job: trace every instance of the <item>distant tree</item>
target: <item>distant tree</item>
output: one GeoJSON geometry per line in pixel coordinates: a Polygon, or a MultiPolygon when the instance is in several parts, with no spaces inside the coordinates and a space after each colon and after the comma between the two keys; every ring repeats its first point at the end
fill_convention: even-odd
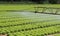
{"type": "Polygon", "coordinates": [[[60,3],[60,0],[49,0],[49,3],[54,4],[60,3]]]}
{"type": "Polygon", "coordinates": [[[60,0],[0,0],[0,1],[9,2],[13,3],[14,2],[24,2],[25,1],[34,3],[34,2],[39,4],[42,3],[49,3],[53,4],[60,3],[60,0]]]}
{"type": "Polygon", "coordinates": [[[33,2],[42,3],[46,0],[32,0],[33,2]]]}

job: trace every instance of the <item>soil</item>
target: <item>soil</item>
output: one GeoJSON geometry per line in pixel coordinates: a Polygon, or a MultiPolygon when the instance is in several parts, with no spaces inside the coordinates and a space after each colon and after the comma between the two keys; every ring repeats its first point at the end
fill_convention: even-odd
{"type": "Polygon", "coordinates": [[[0,36],[7,36],[7,34],[4,35],[0,34],[0,36]]]}
{"type": "MultiPolygon", "coordinates": [[[[53,34],[51,35],[46,35],[49,36],[53,36],[57,34],[53,34]]],[[[59,32],[58,34],[60,34],[59,32]]]]}

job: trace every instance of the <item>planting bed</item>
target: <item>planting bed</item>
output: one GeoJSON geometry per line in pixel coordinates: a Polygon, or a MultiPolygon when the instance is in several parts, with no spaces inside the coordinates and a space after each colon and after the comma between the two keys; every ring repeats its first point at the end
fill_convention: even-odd
{"type": "MultiPolygon", "coordinates": [[[[58,33],[60,33],[60,15],[57,15],[45,14],[40,13],[42,14],[38,13],[28,12],[4,12],[6,13],[2,12],[0,14],[0,34],[2,34],[2,36],[5,34],[8,34],[5,36],[41,36],[50,35],[58,33]]],[[[58,36],[58,35],[57,34],[57,36],[58,36]]]]}

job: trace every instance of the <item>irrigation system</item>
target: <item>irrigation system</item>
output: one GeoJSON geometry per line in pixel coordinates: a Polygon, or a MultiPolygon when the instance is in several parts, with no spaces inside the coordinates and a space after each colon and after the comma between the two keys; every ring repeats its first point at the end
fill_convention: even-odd
{"type": "Polygon", "coordinates": [[[34,7],[35,9],[35,13],[40,13],[49,14],[60,15],[59,11],[60,13],[60,8],[48,7],[34,7]]]}

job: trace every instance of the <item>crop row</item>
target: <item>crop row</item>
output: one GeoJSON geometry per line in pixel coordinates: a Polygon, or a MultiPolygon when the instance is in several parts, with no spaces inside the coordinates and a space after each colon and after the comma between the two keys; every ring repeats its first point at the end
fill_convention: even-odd
{"type": "Polygon", "coordinates": [[[60,22],[59,22],[60,20],[57,19],[54,19],[54,20],[38,20],[38,19],[32,20],[32,19],[21,19],[21,20],[20,19],[16,19],[16,20],[13,19],[14,20],[2,21],[0,22],[0,28],[1,26],[14,26],[14,25],[24,25],[24,24],[30,24],[30,23],[40,23],[43,24],[44,22],[46,22],[46,24],[50,24],[52,22],[52,24],[59,24],[60,22]],[[50,23],[47,23],[50,22],[50,23]],[[8,22],[9,21],[9,22],[8,22]],[[43,22],[43,23],[42,23],[43,22]],[[3,24],[3,25],[2,24],[3,24]]]}
{"type": "Polygon", "coordinates": [[[26,31],[22,31],[20,32],[21,31],[18,32],[8,33],[9,36],[20,36],[18,35],[23,36],[41,36],[53,34],[60,33],[60,26],[51,26],[53,27],[49,27],[36,29],[32,30],[34,29],[26,31]]]}
{"type": "Polygon", "coordinates": [[[54,23],[56,22],[52,23],[54,22],[46,22],[48,23],[44,22],[46,23],[32,23],[24,25],[20,25],[12,26],[8,27],[10,26],[6,27],[1,28],[3,27],[0,28],[1,33],[7,33],[17,31],[22,31],[26,30],[31,29],[43,28],[53,26],[60,25],[59,23],[54,23]]]}

